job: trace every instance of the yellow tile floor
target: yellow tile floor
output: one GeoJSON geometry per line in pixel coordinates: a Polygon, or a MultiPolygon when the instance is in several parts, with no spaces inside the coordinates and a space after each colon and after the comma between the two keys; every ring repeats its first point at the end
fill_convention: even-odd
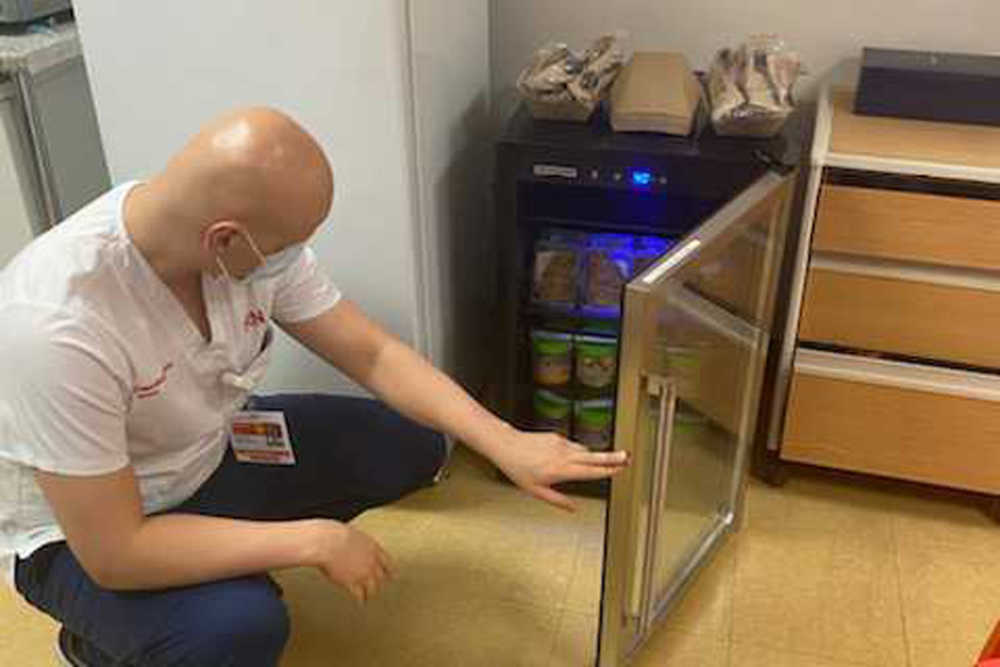
{"type": "MultiPolygon", "coordinates": [[[[781,490],[750,482],[745,529],[727,544],[634,663],[639,666],[756,667],[847,667],[852,666],[969,667],[1000,612],[1000,529],[970,503],[901,489],[885,490],[821,476],[795,477],[781,490]]],[[[358,524],[382,542],[398,561],[399,577],[378,599],[363,607],[353,604],[309,569],[279,573],[293,619],[294,633],[284,661],[285,667],[356,666],[524,666],[579,667],[593,662],[603,538],[603,504],[584,499],[577,515],[563,514],[500,484],[474,456],[458,456],[445,483],[358,519],[358,524]]],[[[55,664],[51,647],[56,625],[0,589],[0,666],[37,667],[55,664]]]]}

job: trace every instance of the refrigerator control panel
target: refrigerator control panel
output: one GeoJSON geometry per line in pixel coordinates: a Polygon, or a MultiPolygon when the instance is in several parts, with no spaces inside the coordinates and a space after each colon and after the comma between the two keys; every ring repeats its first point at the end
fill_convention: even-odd
{"type": "Polygon", "coordinates": [[[583,184],[620,187],[638,190],[660,189],[669,185],[669,179],[666,173],[653,168],[626,166],[585,166],[538,162],[531,165],[529,177],[534,180],[541,180],[550,182],[583,184]]]}

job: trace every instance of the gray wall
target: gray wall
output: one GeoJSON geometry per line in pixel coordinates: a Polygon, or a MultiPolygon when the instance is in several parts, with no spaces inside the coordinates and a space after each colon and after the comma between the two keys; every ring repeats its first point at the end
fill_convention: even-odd
{"type": "MultiPolygon", "coordinates": [[[[468,165],[471,144],[485,143],[488,99],[487,0],[366,0],[362,2],[299,1],[281,4],[278,15],[238,0],[178,0],[156,3],[98,0],[74,0],[107,156],[115,181],[153,174],[208,117],[235,106],[265,104],[282,108],[305,125],[331,157],[336,175],[336,197],[330,221],[311,242],[323,267],[348,296],[361,304],[374,319],[451,371],[471,373],[460,354],[460,314],[482,306],[470,292],[489,276],[455,276],[487,252],[477,245],[464,255],[461,266],[451,262],[455,246],[468,245],[461,224],[481,210],[482,177],[468,165]]],[[[265,390],[357,391],[299,346],[280,337],[265,390]]]]}
{"type": "Polygon", "coordinates": [[[497,112],[505,115],[513,101],[512,85],[534,48],[548,40],[566,41],[578,49],[603,32],[621,27],[630,33],[630,46],[641,50],[678,50],[686,53],[695,68],[705,68],[719,45],[735,44],[751,33],[779,33],[801,54],[814,79],[843,58],[859,55],[862,45],[994,53],[1000,52],[1000,2],[996,0],[838,0],[823,2],[814,0],[522,0],[492,0],[492,70],[497,112]]]}

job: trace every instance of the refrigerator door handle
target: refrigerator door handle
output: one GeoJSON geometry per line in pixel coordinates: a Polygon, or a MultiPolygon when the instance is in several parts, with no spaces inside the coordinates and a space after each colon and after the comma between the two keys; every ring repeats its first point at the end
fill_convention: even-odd
{"type": "Polygon", "coordinates": [[[646,632],[654,620],[656,602],[653,589],[653,570],[656,558],[656,546],[659,542],[659,534],[661,511],[667,487],[674,417],[677,398],[676,383],[670,378],[655,374],[645,374],[647,391],[652,396],[659,396],[659,401],[653,470],[653,484],[650,496],[650,509],[645,531],[644,560],[642,583],[642,617],[640,625],[642,633],[646,632]]]}

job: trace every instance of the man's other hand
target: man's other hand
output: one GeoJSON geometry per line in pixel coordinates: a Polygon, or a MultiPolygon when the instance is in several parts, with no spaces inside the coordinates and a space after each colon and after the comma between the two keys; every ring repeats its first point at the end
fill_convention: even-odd
{"type": "Polygon", "coordinates": [[[373,598],[384,585],[392,579],[394,568],[391,558],[373,538],[348,524],[325,520],[316,520],[316,538],[313,552],[309,560],[315,566],[333,583],[342,587],[359,602],[363,603],[373,598]]]}

